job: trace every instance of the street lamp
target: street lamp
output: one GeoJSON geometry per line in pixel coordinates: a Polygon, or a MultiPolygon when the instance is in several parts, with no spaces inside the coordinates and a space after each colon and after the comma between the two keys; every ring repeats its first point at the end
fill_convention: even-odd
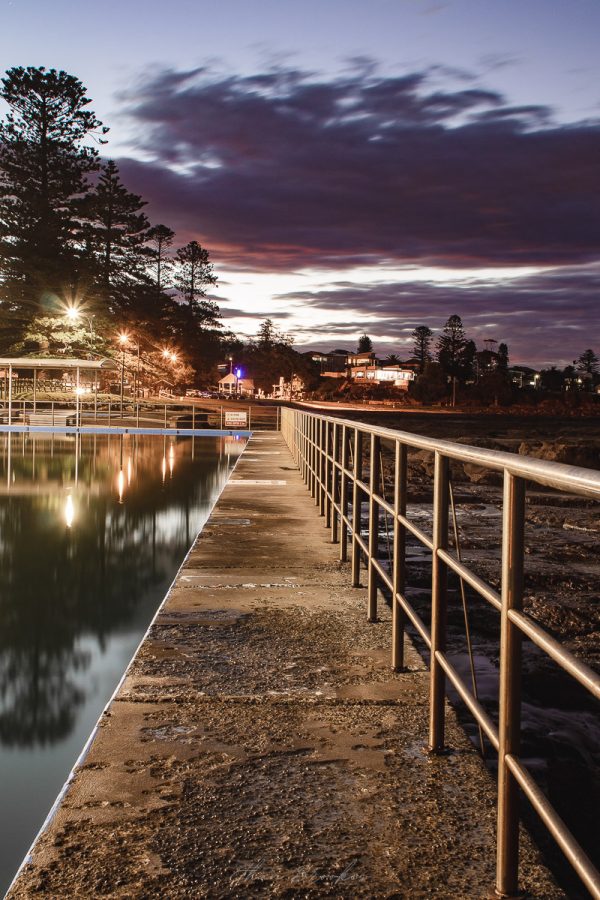
{"type": "Polygon", "coordinates": [[[88,323],[90,330],[90,340],[93,345],[94,337],[93,321],[96,316],[83,313],[79,307],[73,305],[69,305],[66,310],[65,315],[69,322],[73,324],[77,323],[79,319],[84,318],[88,323]]]}
{"type": "Polygon", "coordinates": [[[120,389],[120,416],[123,420],[123,408],[124,386],[124,374],[125,352],[125,348],[129,342],[129,335],[125,332],[121,332],[118,337],[118,341],[121,347],[122,359],[120,389]]]}
{"type": "MultiPolygon", "coordinates": [[[[165,360],[173,364],[173,365],[178,362],[179,358],[178,353],[168,348],[164,348],[162,352],[162,356],[163,356],[165,360]]],[[[174,384],[170,386],[174,388],[174,384]]]]}

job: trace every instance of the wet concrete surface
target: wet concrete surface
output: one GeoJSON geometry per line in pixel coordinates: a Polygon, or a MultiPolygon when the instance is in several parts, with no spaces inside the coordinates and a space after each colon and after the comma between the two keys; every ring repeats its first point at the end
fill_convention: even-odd
{"type": "MultiPolygon", "coordinates": [[[[407,646],[408,671],[397,675],[390,670],[390,612],[382,602],[378,623],[366,623],[366,590],[349,588],[348,566],[342,563],[279,434],[261,434],[253,438],[203,532],[193,548],[112,705],[104,715],[91,748],[9,897],[221,898],[230,897],[450,898],[489,897],[493,890],[495,861],[495,791],[492,779],[448,707],[447,756],[426,756],[428,672],[414,648],[407,646]]],[[[566,897],[552,881],[527,835],[522,836],[522,886],[532,898],[566,897]]]]}

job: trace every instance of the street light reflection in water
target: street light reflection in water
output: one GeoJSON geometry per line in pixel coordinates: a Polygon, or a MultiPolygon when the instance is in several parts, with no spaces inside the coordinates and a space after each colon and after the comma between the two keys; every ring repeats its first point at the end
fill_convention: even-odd
{"type": "Polygon", "coordinates": [[[66,526],[69,528],[72,526],[74,518],[74,507],[72,495],[68,493],[66,501],[64,513],[66,526]]]}
{"type": "Polygon", "coordinates": [[[0,434],[0,772],[0,831],[0,896],[9,883],[175,575],[194,538],[206,520],[243,443],[224,438],[169,438],[134,435],[0,434]]]}

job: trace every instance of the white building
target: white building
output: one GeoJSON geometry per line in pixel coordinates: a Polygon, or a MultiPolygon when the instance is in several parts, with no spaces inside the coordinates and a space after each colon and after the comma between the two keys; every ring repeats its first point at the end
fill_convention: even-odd
{"type": "Polygon", "coordinates": [[[244,395],[246,396],[254,394],[254,380],[250,378],[240,377],[233,373],[229,373],[219,380],[218,387],[220,393],[231,395],[244,395]]]}

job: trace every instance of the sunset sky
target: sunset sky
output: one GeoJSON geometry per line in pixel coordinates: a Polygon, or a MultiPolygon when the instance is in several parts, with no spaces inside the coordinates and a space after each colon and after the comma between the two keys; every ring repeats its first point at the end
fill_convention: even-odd
{"type": "Polygon", "coordinates": [[[598,0],[311,0],[246,0],[88,3],[69,0],[0,0],[0,58],[2,69],[27,64],[65,69],[86,84],[95,113],[111,128],[105,154],[115,158],[127,187],[147,199],[149,217],[176,229],[178,245],[196,237],[210,251],[220,283],[214,294],[229,327],[241,334],[254,334],[261,319],[269,316],[302,347],[354,349],[359,335],[367,331],[380,354],[410,355],[412,329],[424,323],[436,331],[456,312],[479,345],[486,337],[508,342],[511,362],[568,364],[589,346],[600,353],[600,8],[598,0]]]}

